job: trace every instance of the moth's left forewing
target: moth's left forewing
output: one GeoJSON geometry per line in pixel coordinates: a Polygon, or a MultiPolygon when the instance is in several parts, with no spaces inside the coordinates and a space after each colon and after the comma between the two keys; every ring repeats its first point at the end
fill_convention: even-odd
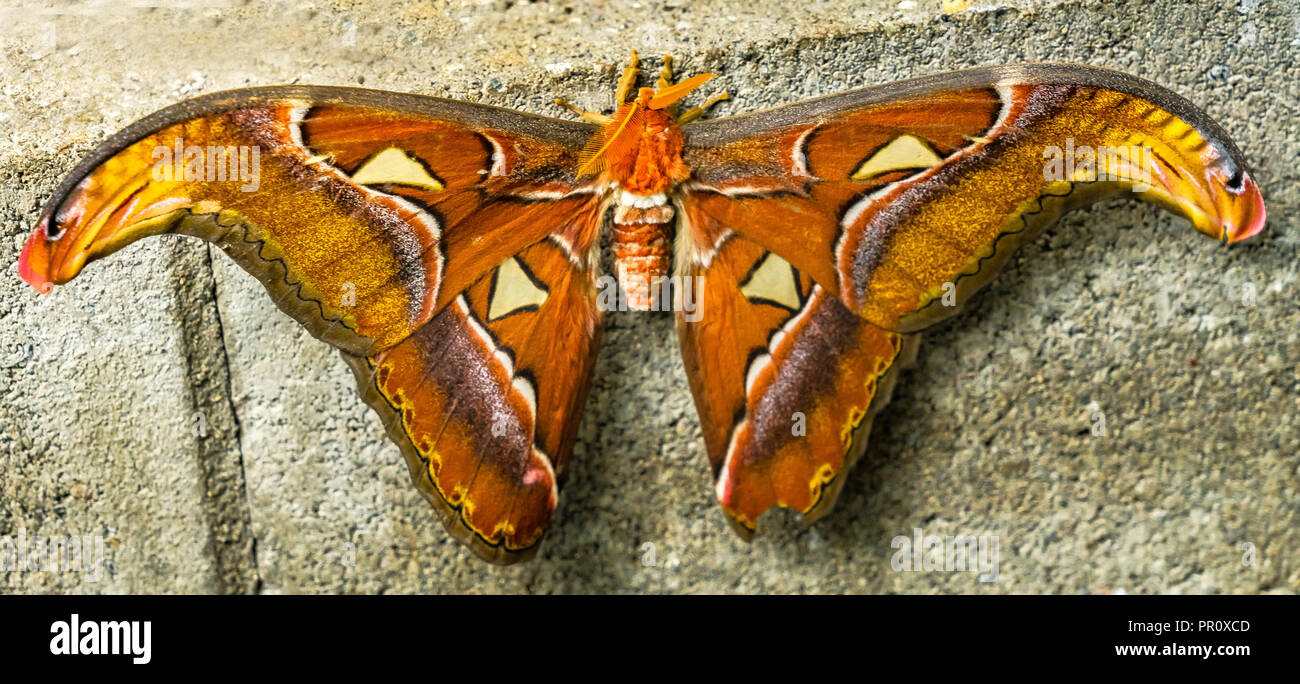
{"type": "MultiPolygon", "coordinates": [[[[475,127],[402,112],[345,105],[324,105],[311,108],[301,124],[304,145],[352,178],[369,171],[369,184],[433,212],[441,225],[452,227],[441,234],[437,250],[452,267],[443,269],[434,310],[441,309],[484,274],[524,247],[553,235],[576,235],[583,240],[592,240],[599,207],[598,188],[592,178],[577,177],[575,140],[550,138],[551,131],[492,125],[490,119],[475,127]]],[[[586,246],[574,245],[576,251],[585,251],[586,246]]],[[[485,106],[474,110],[493,111],[485,106]]]]}
{"type": "Polygon", "coordinates": [[[169,231],[192,235],[216,243],[263,284],[277,305],[318,337],[352,354],[371,354],[396,344],[504,259],[555,232],[590,240],[590,219],[598,204],[593,183],[576,177],[576,156],[591,129],[586,125],[436,98],[350,88],[283,86],[215,93],[174,105],[134,123],[103,143],[73,170],[51,198],[20,259],[20,274],[39,288],[70,281],[85,266],[141,238],[169,231]]]}

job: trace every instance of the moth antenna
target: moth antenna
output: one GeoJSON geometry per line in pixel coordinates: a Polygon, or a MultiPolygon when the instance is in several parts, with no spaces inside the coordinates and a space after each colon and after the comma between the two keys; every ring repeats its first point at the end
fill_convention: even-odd
{"type": "Polygon", "coordinates": [[[595,136],[587,142],[579,158],[578,176],[580,177],[589,173],[589,168],[596,166],[602,171],[605,167],[604,153],[625,131],[636,130],[629,127],[629,123],[635,118],[639,121],[643,117],[639,116],[640,102],[634,102],[624,119],[613,132],[604,138],[603,142],[593,151],[589,150],[599,138],[595,136]]]}
{"type": "Polygon", "coordinates": [[[600,156],[602,151],[607,144],[604,135],[594,135],[586,142],[579,156],[579,163],[578,178],[588,173],[598,174],[604,171],[606,165],[604,159],[600,156]]]}
{"type": "Polygon", "coordinates": [[[649,101],[647,106],[652,109],[663,109],[677,102],[709,80],[716,76],[708,73],[697,75],[664,89],[658,91],[649,101]]]}

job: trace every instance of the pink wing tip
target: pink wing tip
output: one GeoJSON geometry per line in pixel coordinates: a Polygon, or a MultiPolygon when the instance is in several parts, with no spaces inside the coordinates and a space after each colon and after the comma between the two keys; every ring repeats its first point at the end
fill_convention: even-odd
{"type": "Polygon", "coordinates": [[[48,243],[45,237],[48,219],[44,217],[29,237],[19,258],[18,267],[20,277],[42,294],[49,294],[53,288],[53,284],[47,273],[33,267],[33,257],[38,253],[46,253],[48,249],[48,243]]]}
{"type": "Polygon", "coordinates": [[[1243,175],[1242,188],[1232,202],[1233,210],[1225,219],[1224,229],[1226,242],[1230,244],[1236,243],[1259,234],[1265,225],[1267,212],[1261,193],[1256,183],[1247,175],[1243,175]]]}

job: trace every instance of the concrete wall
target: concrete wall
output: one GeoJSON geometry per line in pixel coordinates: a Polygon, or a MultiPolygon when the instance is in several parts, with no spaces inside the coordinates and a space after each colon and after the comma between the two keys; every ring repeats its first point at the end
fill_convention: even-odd
{"type": "Polygon", "coordinates": [[[94,535],[106,539],[103,573],[0,571],[0,592],[1295,592],[1300,589],[1300,309],[1297,305],[1300,6],[1279,0],[954,3],[832,0],[826,3],[643,1],[639,3],[522,2],[370,3],[319,2],[248,8],[198,2],[183,10],[2,10],[0,190],[0,537],[94,535]],[[556,95],[603,107],[628,47],[650,56],[670,50],[685,72],[714,71],[736,98],[717,114],[750,110],[844,89],[961,67],[1021,61],[1083,62],[1119,68],[1157,81],[1207,108],[1241,144],[1269,203],[1270,223],[1262,238],[1230,251],[1198,235],[1181,219],[1129,200],[1114,200],[1070,216],[1021,253],[965,313],[925,335],[917,368],[902,375],[896,399],[877,420],[868,454],[850,476],[834,514],[807,530],[791,515],[769,515],[752,546],[737,540],[712,498],[703,446],[668,315],[611,314],[571,474],[548,538],[536,561],[503,569],[483,564],[450,539],[409,482],[397,450],[359,398],[341,359],[278,312],[250,277],[202,243],[168,235],[133,246],[45,298],[19,281],[15,261],[40,207],[61,177],[97,142],[137,118],[187,96],[246,85],[289,82],[352,85],[446,96],[554,115],[556,95]],[[891,571],[891,538],[926,533],[999,536],[998,581],[982,585],[969,573],[891,571]],[[1107,436],[1092,436],[1092,413],[1105,415],[1107,436]],[[643,567],[646,544],[654,544],[656,567],[643,567]],[[1258,293],[1253,307],[1242,305],[1246,286],[1258,293]]]}

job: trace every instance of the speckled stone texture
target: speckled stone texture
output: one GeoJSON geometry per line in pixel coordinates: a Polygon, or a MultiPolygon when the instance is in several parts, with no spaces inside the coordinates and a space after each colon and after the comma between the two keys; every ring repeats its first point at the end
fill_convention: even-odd
{"type": "Polygon", "coordinates": [[[102,578],[72,572],[0,570],[0,592],[740,592],[1293,593],[1300,590],[1300,309],[1297,305],[1300,7],[1271,0],[951,3],[871,0],[668,2],[316,2],[172,10],[0,9],[3,52],[0,163],[0,539],[19,535],[99,535],[106,540],[102,578]],[[1242,147],[1270,206],[1267,232],[1246,245],[1226,250],[1155,207],[1120,198],[1071,215],[1019,254],[967,311],[926,334],[916,368],[902,375],[895,400],[877,419],[868,453],[849,477],[835,513],[807,530],[785,511],[768,515],[753,545],[738,540],[713,500],[700,434],[668,314],[611,314],[568,484],[538,559],[503,569],[476,560],[441,528],[338,356],[278,312],[253,279],[201,242],[171,236],[139,242],[44,298],[19,281],[15,263],[26,235],[59,179],[96,143],[133,120],[185,97],[233,87],[278,83],[355,85],[452,97],[558,116],[554,96],[604,108],[628,48],[676,55],[681,72],[713,71],[734,96],[718,116],[953,68],[1023,61],[1083,62],[1123,69],[1165,85],[1207,108],[1242,147]],[[929,535],[998,535],[997,581],[981,584],[971,572],[893,570],[891,540],[919,528],[929,535]]]}

